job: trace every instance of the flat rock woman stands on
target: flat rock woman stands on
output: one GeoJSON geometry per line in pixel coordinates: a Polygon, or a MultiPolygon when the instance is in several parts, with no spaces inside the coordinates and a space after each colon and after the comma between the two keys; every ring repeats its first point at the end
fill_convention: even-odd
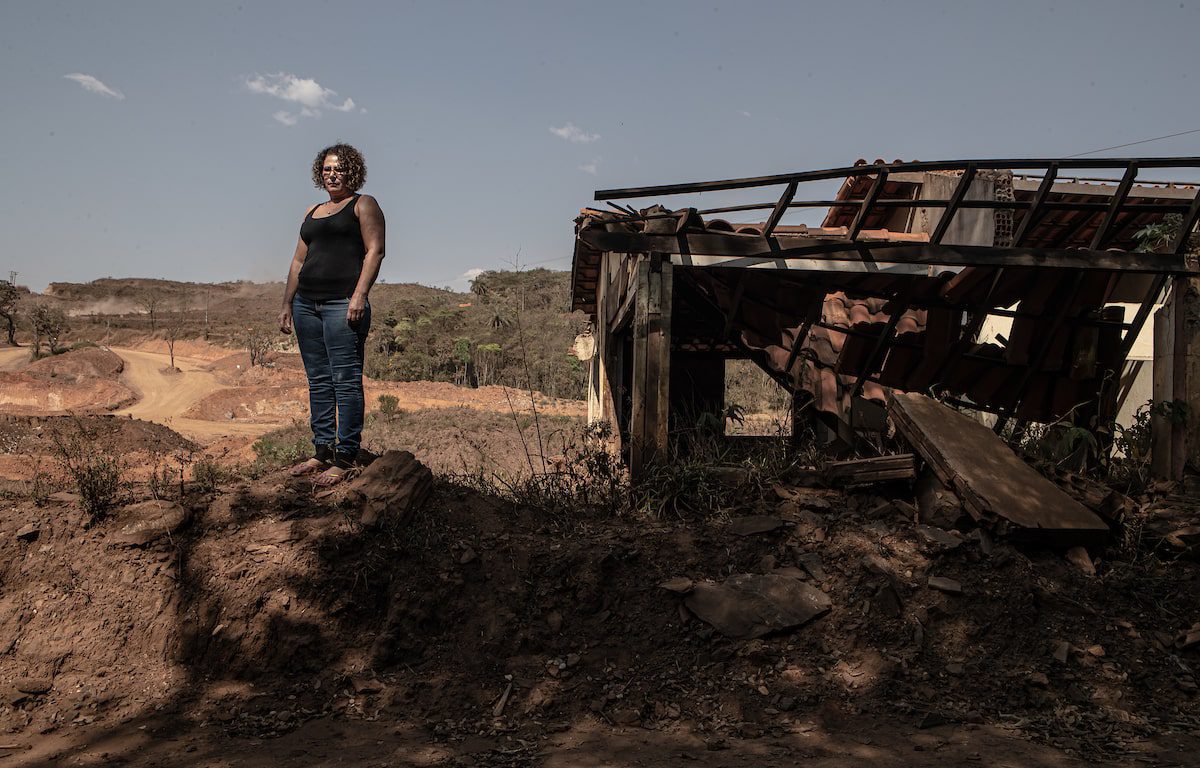
{"type": "Polygon", "coordinates": [[[359,194],[368,174],[362,155],[352,146],[338,143],[319,152],[312,166],[313,183],[327,193],[330,199],[307,209],[288,276],[279,323],[282,333],[295,332],[308,380],[314,457],[291,468],[292,476],[319,473],[316,483],[329,486],[339,481],[359,456],[365,407],[362,377],[366,336],[369,331],[371,308],[367,297],[384,257],[385,219],[375,198],[359,194]]]}

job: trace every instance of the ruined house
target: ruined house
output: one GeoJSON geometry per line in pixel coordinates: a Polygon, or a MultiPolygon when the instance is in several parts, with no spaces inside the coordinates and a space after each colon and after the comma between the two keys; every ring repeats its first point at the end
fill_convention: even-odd
{"type": "MultiPolygon", "coordinates": [[[[1145,181],[1160,175],[1197,178],[1200,158],[863,162],[846,168],[754,178],[597,191],[607,209],[586,208],[576,220],[572,306],[589,314],[595,327],[588,417],[609,422],[635,473],[703,412],[719,413],[724,405],[724,360],[750,358],[792,395],[794,419],[814,418],[831,443],[852,447],[860,435],[885,428],[884,398],[889,390],[930,393],[956,406],[987,415],[998,431],[1011,423],[1067,421],[1092,428],[1111,422],[1138,382],[1127,362],[1151,314],[1184,278],[1199,274],[1187,251],[1200,210],[1200,188],[1191,183],[1145,181]],[[697,202],[703,193],[761,189],[765,202],[702,209],[697,202]],[[821,226],[784,225],[785,215],[798,209],[826,210],[821,226]],[[1139,252],[1137,233],[1154,224],[1169,234],[1154,252],[1139,252]],[[832,199],[802,199],[799,190],[843,180],[832,199]],[[1082,170],[1111,174],[1111,178],[1072,176],[1082,170]],[[644,201],[641,209],[615,202],[629,198],[644,201]]],[[[1184,370],[1192,352],[1182,326],[1185,314],[1166,310],[1156,344],[1155,399],[1182,400],[1195,389],[1184,370]]],[[[1181,468],[1187,427],[1165,426],[1163,462],[1181,468]]]]}

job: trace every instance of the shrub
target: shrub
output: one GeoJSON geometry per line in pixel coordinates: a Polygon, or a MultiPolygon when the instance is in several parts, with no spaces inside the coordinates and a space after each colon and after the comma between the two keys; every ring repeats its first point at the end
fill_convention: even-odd
{"type": "Polygon", "coordinates": [[[127,486],[123,478],[125,467],[121,459],[103,450],[97,450],[98,434],[76,418],[72,428],[51,432],[54,456],[61,468],[74,485],[81,499],[81,504],[90,519],[89,524],[101,521],[119,501],[127,486]]]}
{"type": "Polygon", "coordinates": [[[379,411],[384,417],[386,422],[391,423],[398,412],[399,400],[397,397],[389,394],[382,394],[378,396],[379,411]]]}

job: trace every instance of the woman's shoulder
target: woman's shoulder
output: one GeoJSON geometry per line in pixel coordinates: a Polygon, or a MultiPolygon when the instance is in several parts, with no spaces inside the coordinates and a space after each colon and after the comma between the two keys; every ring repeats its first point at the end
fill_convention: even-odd
{"type": "Polygon", "coordinates": [[[304,216],[306,219],[314,212],[316,208],[320,206],[323,203],[318,202],[307,207],[304,216]]]}
{"type": "Polygon", "coordinates": [[[360,214],[364,212],[381,212],[378,201],[372,195],[366,194],[359,194],[355,204],[355,213],[360,214]]]}

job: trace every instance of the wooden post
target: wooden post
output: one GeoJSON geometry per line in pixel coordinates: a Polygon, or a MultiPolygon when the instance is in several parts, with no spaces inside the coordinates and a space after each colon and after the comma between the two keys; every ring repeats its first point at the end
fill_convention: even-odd
{"type": "Polygon", "coordinates": [[[1177,480],[1182,479],[1186,464],[1200,465],[1200,282],[1197,278],[1175,277],[1169,297],[1162,309],[1155,315],[1154,330],[1153,397],[1156,412],[1152,419],[1152,473],[1156,478],[1177,480]]]}
{"type": "Polygon", "coordinates": [[[672,267],[669,259],[661,254],[651,254],[649,258],[638,263],[634,287],[636,293],[633,325],[632,415],[630,433],[630,471],[634,478],[640,476],[649,462],[665,457],[668,444],[670,400],[669,396],[672,292],[672,267]]]}

